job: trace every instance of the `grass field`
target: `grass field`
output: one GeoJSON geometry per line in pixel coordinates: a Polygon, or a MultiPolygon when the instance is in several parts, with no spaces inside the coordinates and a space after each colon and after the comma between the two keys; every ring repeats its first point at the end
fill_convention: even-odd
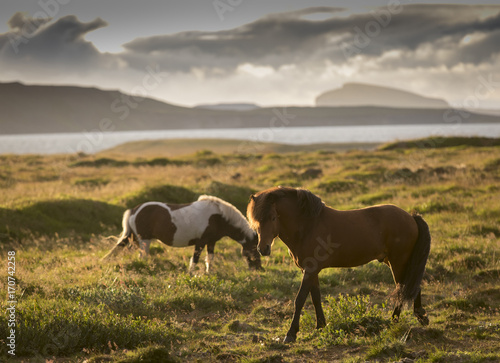
{"type": "Polygon", "coordinates": [[[7,311],[8,259],[15,252],[15,358],[8,355],[9,313],[0,315],[1,361],[52,362],[174,362],[191,361],[294,362],[323,361],[360,362],[498,362],[500,358],[500,148],[497,143],[489,146],[467,140],[428,139],[416,143],[361,151],[304,150],[296,151],[248,145],[219,152],[190,149],[188,145],[179,145],[187,154],[173,156],[156,144],[154,152],[141,145],[136,153],[115,151],[94,155],[26,156],[0,155],[0,257],[3,271],[0,286],[4,295],[0,302],[2,311],[7,311]],[[201,194],[217,195],[244,211],[251,193],[276,185],[298,186],[310,189],[335,209],[348,209],[392,202],[408,211],[417,210],[429,224],[433,240],[422,290],[431,325],[422,328],[407,309],[398,323],[390,322],[392,307],[388,297],[394,288],[389,268],[377,262],[350,269],[330,269],[321,271],[320,284],[328,327],[316,332],[314,312],[310,298],[305,306],[297,342],[286,346],[281,342],[289,326],[293,312],[293,300],[301,282],[301,273],[293,264],[283,243],[277,240],[271,256],[263,258],[264,272],[249,271],[236,242],[224,239],[216,245],[214,268],[209,275],[201,269],[191,274],[186,270],[193,249],[175,249],[153,243],[151,258],[140,260],[136,249],[127,250],[112,261],[99,261],[114,243],[105,237],[120,234],[122,211],[143,201],[156,200],[178,203],[194,201],[201,194]]]}

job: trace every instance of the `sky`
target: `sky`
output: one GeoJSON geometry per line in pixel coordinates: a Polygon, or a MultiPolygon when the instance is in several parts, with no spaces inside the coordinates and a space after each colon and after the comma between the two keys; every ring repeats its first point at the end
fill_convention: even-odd
{"type": "Polygon", "coordinates": [[[500,109],[500,6],[497,1],[484,1],[479,5],[470,1],[441,1],[379,0],[360,2],[353,1],[241,0],[147,0],[143,1],[121,0],[2,0],[0,7],[0,82],[21,82],[27,84],[76,85],[118,90],[185,106],[212,103],[249,102],[264,106],[285,105],[314,105],[315,98],[323,92],[340,87],[347,82],[358,82],[399,88],[426,96],[444,99],[455,107],[500,109]]]}

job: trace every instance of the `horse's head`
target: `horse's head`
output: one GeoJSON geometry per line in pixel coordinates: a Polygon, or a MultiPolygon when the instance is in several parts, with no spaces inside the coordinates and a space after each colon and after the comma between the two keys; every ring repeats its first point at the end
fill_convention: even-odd
{"type": "Polygon", "coordinates": [[[258,237],[258,244],[257,248],[261,255],[265,256],[269,256],[271,253],[271,247],[275,239],[279,233],[279,226],[278,215],[274,206],[274,204],[270,211],[268,218],[260,222],[257,229],[258,237]]]}
{"type": "Polygon", "coordinates": [[[247,259],[248,263],[250,269],[263,270],[261,263],[261,258],[259,253],[257,249],[258,243],[258,234],[255,232],[251,238],[246,238],[244,244],[242,244],[243,247],[242,252],[243,256],[247,259]]]}
{"type": "Polygon", "coordinates": [[[259,195],[253,195],[247,209],[247,215],[252,227],[257,231],[258,239],[257,249],[262,256],[269,256],[271,252],[271,247],[275,239],[279,233],[279,223],[278,216],[275,205],[274,203],[263,203],[262,198],[266,196],[261,194],[259,195]]]}

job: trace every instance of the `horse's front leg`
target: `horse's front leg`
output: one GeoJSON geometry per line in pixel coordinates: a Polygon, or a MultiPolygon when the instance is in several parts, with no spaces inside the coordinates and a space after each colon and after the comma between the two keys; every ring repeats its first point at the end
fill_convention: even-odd
{"type": "Polygon", "coordinates": [[[394,309],[393,313],[391,317],[392,321],[396,323],[399,322],[399,318],[401,313],[402,308],[402,304],[397,304],[394,309]]]}
{"type": "Polygon", "coordinates": [[[206,272],[209,273],[210,271],[211,263],[212,263],[214,259],[214,255],[215,241],[207,243],[207,247],[206,266],[206,272]]]}
{"type": "Polygon", "coordinates": [[[319,285],[319,279],[318,275],[314,275],[312,281],[311,289],[310,291],[313,304],[315,308],[317,324],[317,329],[320,329],[326,326],[326,321],[322,307],[321,302],[321,297],[319,285]]]}
{"type": "Polygon", "coordinates": [[[193,271],[195,267],[199,260],[201,254],[205,246],[205,242],[198,240],[195,245],[195,247],[193,255],[191,258],[189,267],[189,271],[193,271]]]}
{"type": "Polygon", "coordinates": [[[311,290],[315,275],[317,279],[317,274],[311,274],[306,271],[303,276],[302,282],[298,293],[295,300],[295,309],[292,321],[291,326],[284,340],[284,343],[288,343],[293,342],[296,340],[297,333],[299,330],[300,317],[301,311],[308,295],[311,290]]]}

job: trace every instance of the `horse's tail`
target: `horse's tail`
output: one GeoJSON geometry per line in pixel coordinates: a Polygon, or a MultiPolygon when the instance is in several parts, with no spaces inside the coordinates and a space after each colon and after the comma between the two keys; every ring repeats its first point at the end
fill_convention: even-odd
{"type": "Polygon", "coordinates": [[[418,238],[414,246],[409,260],[405,269],[402,281],[398,285],[395,294],[396,302],[401,305],[405,302],[411,302],[415,300],[420,291],[420,286],[424,275],[427,259],[430,251],[431,237],[428,225],[420,215],[414,212],[412,215],[418,227],[418,238]]]}
{"type": "Polygon", "coordinates": [[[123,248],[128,245],[129,241],[129,239],[132,235],[132,230],[129,223],[129,219],[131,214],[131,210],[129,209],[124,212],[122,222],[123,230],[115,246],[100,260],[104,260],[108,258],[118,252],[117,248],[123,248]]]}

